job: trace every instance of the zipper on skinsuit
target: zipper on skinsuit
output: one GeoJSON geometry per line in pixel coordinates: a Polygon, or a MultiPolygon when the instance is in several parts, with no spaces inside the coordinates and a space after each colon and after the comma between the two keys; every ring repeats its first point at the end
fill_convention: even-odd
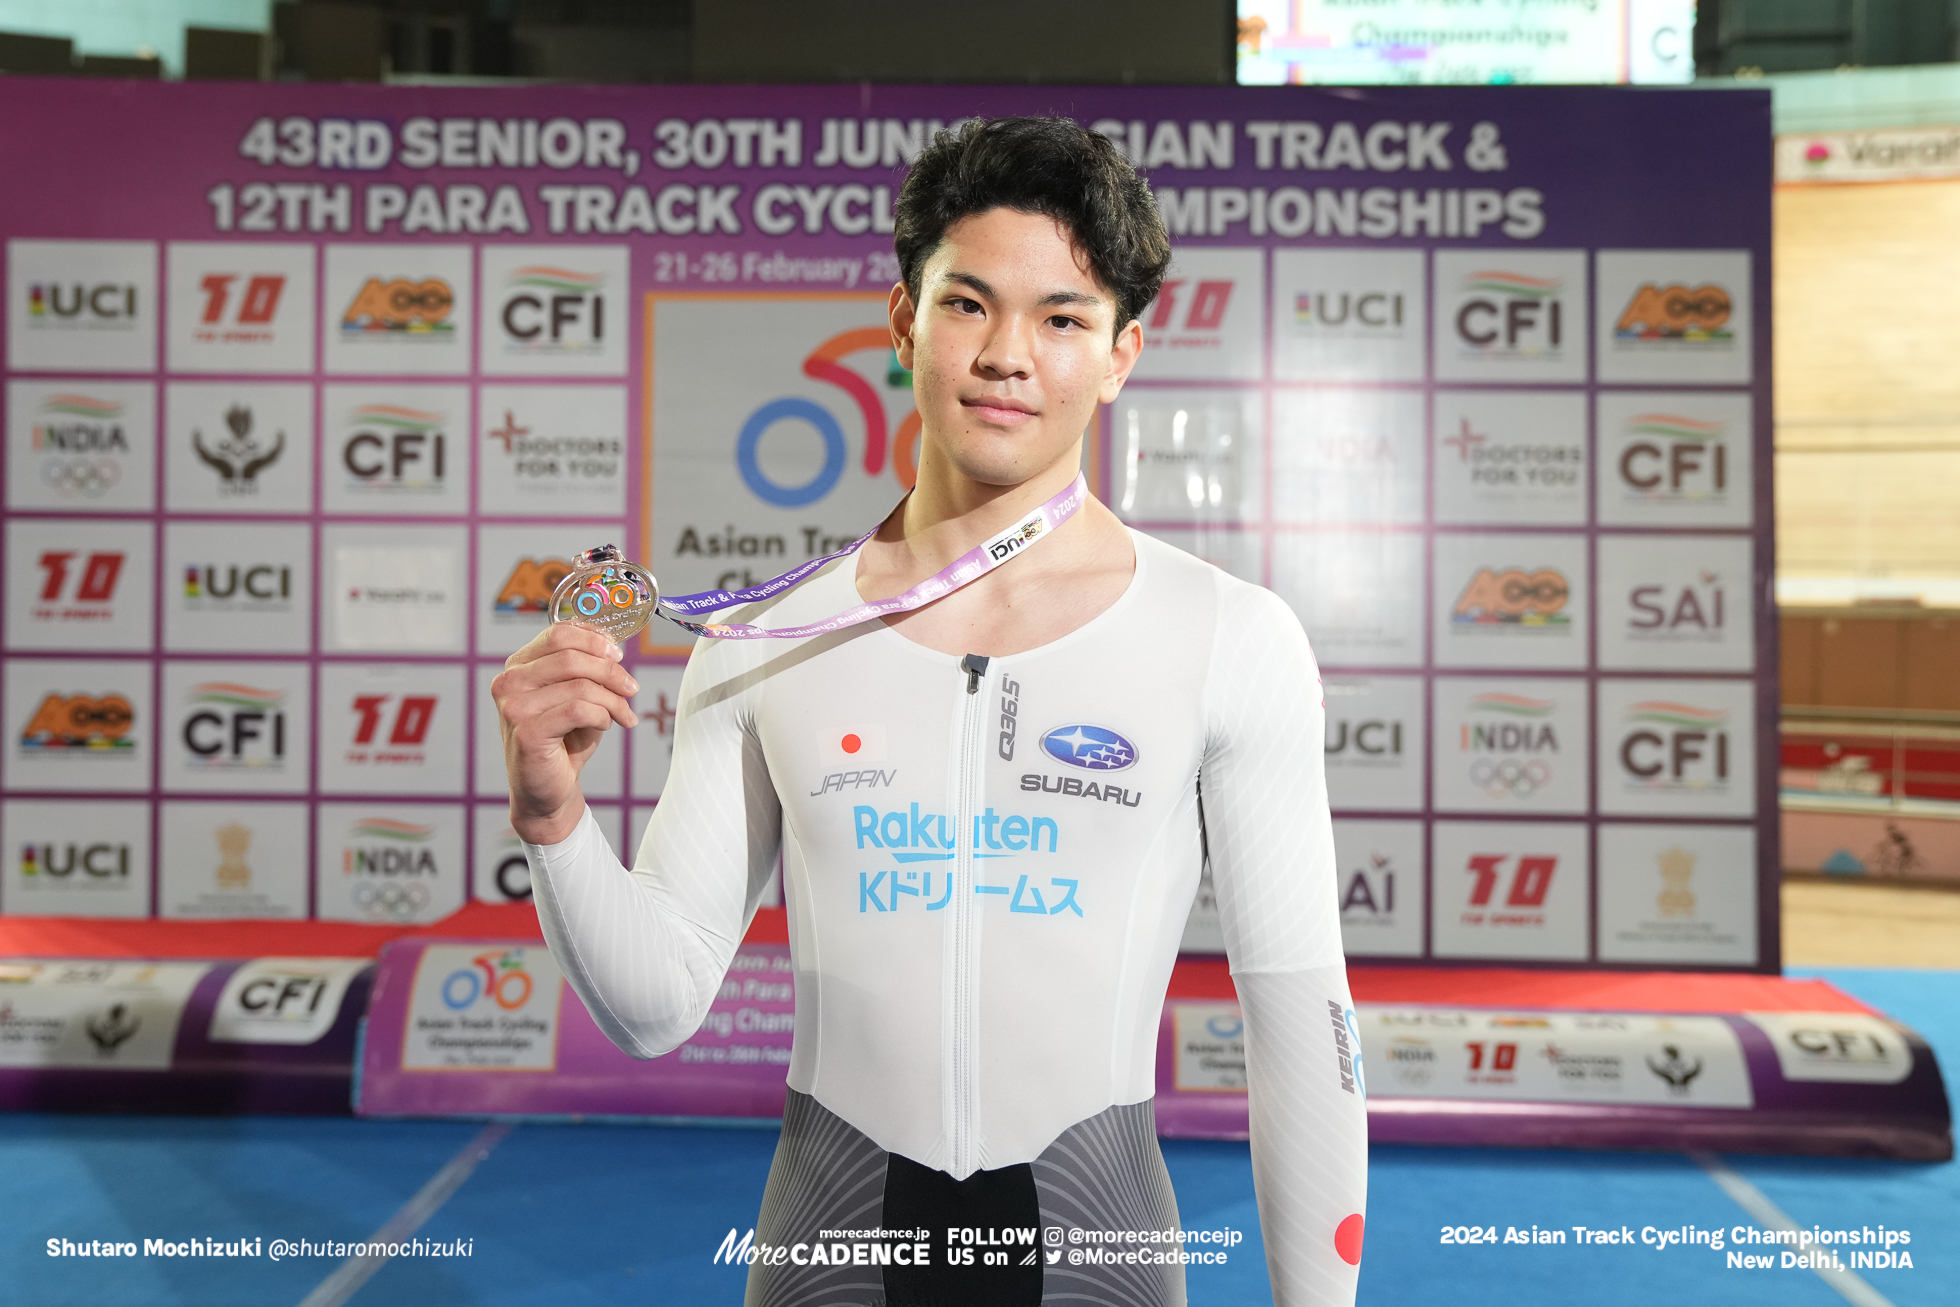
{"type": "Polygon", "coordinates": [[[949,1173],[962,1178],[974,1172],[975,1055],[976,1024],[973,1011],[977,964],[974,933],[977,908],[974,829],[981,797],[983,766],[979,745],[985,700],[980,691],[988,670],[989,658],[968,653],[959,665],[966,678],[958,746],[959,786],[955,818],[955,953],[953,1011],[953,1133],[949,1173]]]}

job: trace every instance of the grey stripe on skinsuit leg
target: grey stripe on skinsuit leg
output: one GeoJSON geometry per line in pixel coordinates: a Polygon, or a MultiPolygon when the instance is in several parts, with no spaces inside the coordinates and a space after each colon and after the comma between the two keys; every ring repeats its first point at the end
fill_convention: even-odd
{"type": "MultiPolygon", "coordinates": [[[[819,1229],[876,1227],[882,1218],[887,1165],[887,1152],[809,1095],[789,1090],[783,1129],[768,1178],[756,1227],[756,1243],[788,1245],[815,1241],[819,1229]]],[[[744,1307],[884,1307],[885,1295],[879,1267],[783,1265],[768,1268],[759,1262],[749,1268],[744,1307]]]]}
{"type": "MultiPolygon", "coordinates": [[[[1155,1133],[1153,1100],[1114,1106],[1071,1126],[1032,1163],[1044,1228],[1124,1231],[1180,1228],[1176,1201],[1155,1133]]],[[[1185,1273],[1181,1265],[1129,1266],[1070,1265],[1066,1250],[1096,1246],[1065,1241],[1061,1260],[1044,1268],[1042,1303],[1084,1307],[1185,1307],[1185,1273]]],[[[1044,1257],[1052,1249],[1043,1236],[1044,1257]]]]}

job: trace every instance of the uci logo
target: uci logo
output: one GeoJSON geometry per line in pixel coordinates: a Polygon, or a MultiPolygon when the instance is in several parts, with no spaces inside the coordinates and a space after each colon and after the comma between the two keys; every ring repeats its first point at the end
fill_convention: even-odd
{"type": "Polygon", "coordinates": [[[1138,757],[1135,746],[1123,736],[1105,728],[1083,724],[1074,724],[1055,728],[1042,737],[1040,746],[1050,757],[1073,766],[1100,771],[1120,770],[1132,766],[1138,757]]]}
{"type": "Polygon", "coordinates": [[[137,313],[137,293],[134,285],[96,284],[88,287],[79,282],[68,286],[55,283],[36,283],[29,286],[28,312],[29,326],[64,325],[68,322],[82,322],[87,325],[124,326],[131,324],[137,313]]]}
{"type": "MultiPolygon", "coordinates": [[[[769,401],[750,415],[737,436],[736,463],[744,484],[764,503],[786,508],[812,504],[830,493],[842,476],[848,457],[844,431],[828,409],[807,398],[791,396],[769,401]],[[823,466],[803,484],[778,483],[761,465],[760,448],[764,435],[779,423],[802,422],[815,430],[823,445],[823,466]]],[[[865,425],[866,441],[862,465],[866,474],[875,478],[884,472],[888,448],[886,411],[879,393],[862,376],[839,361],[848,355],[870,349],[890,351],[889,331],[881,327],[844,331],[823,342],[803,360],[802,371],[807,376],[843,390],[856,404],[865,425]]],[[[916,444],[922,421],[915,408],[901,420],[888,439],[893,471],[900,485],[910,490],[916,478],[916,444]]],[[[892,387],[909,386],[909,376],[894,366],[886,381],[892,387]]]]}

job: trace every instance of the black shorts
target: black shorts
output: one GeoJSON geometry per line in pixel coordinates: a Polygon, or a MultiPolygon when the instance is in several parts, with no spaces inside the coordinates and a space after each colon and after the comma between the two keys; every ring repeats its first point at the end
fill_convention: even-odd
{"type": "Polygon", "coordinates": [[[976,1172],[962,1180],[887,1151],[811,1097],[792,1089],[754,1236],[757,1249],[775,1249],[750,1265],[744,1307],[1094,1307],[1184,1307],[1184,1267],[1153,1254],[1178,1251],[1176,1203],[1155,1134],[1152,1101],[1111,1107],[1070,1127],[1032,1162],[976,1172]],[[782,1253],[801,1246],[794,1261],[782,1253]]]}

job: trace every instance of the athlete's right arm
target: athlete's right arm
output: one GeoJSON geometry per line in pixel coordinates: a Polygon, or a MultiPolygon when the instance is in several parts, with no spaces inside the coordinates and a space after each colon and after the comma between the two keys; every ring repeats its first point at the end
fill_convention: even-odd
{"type": "Polygon", "coordinates": [[[578,791],[577,774],[607,726],[638,721],[625,697],[635,688],[602,637],[581,628],[557,625],[526,646],[493,682],[510,776],[513,827],[524,841],[540,923],[555,960],[602,1030],[621,1048],[637,1057],[658,1057],[693,1035],[708,1011],[776,860],[781,811],[764,767],[743,694],[703,692],[699,684],[720,679],[696,656],[683,679],[671,773],[631,872],[616,858],[578,791]]]}

